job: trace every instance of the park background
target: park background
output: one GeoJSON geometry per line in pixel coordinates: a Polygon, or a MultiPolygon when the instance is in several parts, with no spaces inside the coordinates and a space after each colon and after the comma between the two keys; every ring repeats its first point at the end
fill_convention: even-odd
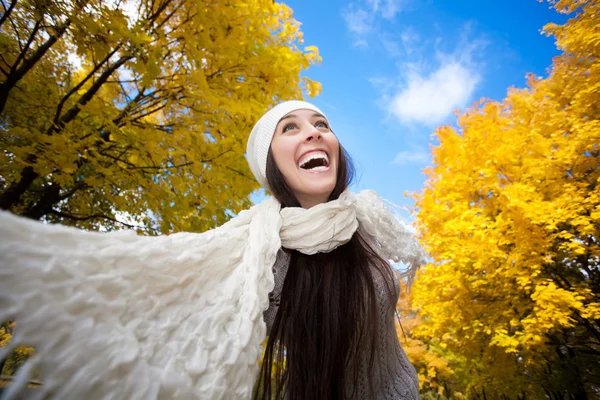
{"type": "MultiPolygon", "coordinates": [[[[600,4],[595,0],[477,2],[473,1],[361,0],[342,2],[248,0],[244,1],[97,1],[2,0],[0,23],[0,207],[25,217],[92,230],[135,229],[146,235],[211,229],[267,195],[252,178],[244,158],[245,142],[253,124],[267,108],[285,99],[308,97],[326,113],[336,134],[357,164],[359,174],[352,190],[372,189],[405,209],[401,216],[413,226],[430,260],[400,297],[398,337],[418,371],[423,398],[558,399],[600,398],[600,250],[598,245],[600,214],[599,174],[600,4]]],[[[21,348],[2,364],[2,375],[10,375],[35,349],[21,348]]],[[[0,347],[7,344],[19,323],[11,320],[0,327],[0,347]]]]}

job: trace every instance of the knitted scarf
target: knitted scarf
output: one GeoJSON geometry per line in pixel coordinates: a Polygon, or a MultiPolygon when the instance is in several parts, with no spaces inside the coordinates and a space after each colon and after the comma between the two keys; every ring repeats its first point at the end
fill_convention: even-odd
{"type": "Polygon", "coordinates": [[[4,212],[0,213],[0,321],[15,319],[16,325],[11,343],[0,351],[1,359],[18,345],[33,345],[37,351],[20,369],[11,387],[3,394],[9,399],[24,388],[33,369],[40,374],[43,384],[38,392],[39,398],[82,399],[243,399],[251,397],[266,331],[263,315],[269,304],[268,294],[274,287],[272,267],[281,246],[309,254],[327,252],[349,241],[359,225],[378,242],[382,251],[390,260],[410,263],[412,272],[423,260],[423,253],[413,236],[372,190],[356,194],[346,191],[336,200],[307,209],[282,207],[275,199],[270,198],[240,214],[221,227],[202,233],[180,233],[155,237],[140,236],[131,230],[107,233],[87,232],[68,227],[39,223],[4,212]]]}

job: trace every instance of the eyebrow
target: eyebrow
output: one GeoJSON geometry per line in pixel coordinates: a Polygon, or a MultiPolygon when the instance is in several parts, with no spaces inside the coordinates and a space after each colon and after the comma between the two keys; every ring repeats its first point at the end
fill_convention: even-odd
{"type": "MultiPolygon", "coordinates": [[[[279,122],[280,122],[286,119],[295,118],[298,116],[294,114],[290,114],[281,118],[279,122]]],[[[319,113],[315,113],[310,117],[321,117],[325,119],[326,119],[326,117],[319,113]]]]}

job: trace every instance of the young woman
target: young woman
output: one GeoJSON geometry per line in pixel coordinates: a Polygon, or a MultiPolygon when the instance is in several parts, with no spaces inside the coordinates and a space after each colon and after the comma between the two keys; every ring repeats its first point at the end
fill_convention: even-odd
{"type": "Polygon", "coordinates": [[[37,354],[22,365],[10,389],[3,393],[8,398],[21,392],[33,370],[43,379],[38,398],[81,399],[241,399],[274,397],[289,399],[418,399],[417,378],[398,341],[393,318],[399,288],[387,260],[408,262],[413,269],[423,261],[423,253],[413,237],[372,190],[353,194],[347,188],[352,176],[352,166],[322,112],[308,102],[283,102],[266,113],[253,128],[247,146],[248,163],[257,180],[274,195],[215,229],[202,233],[179,233],[154,237],[137,236],[135,232],[99,233],[40,223],[0,211],[0,321],[15,320],[17,326],[11,343],[0,351],[0,360],[18,345],[34,346],[37,354]],[[268,340],[261,371],[257,365],[268,332],[268,340]]]}
{"type": "MultiPolygon", "coordinates": [[[[398,282],[388,262],[379,254],[375,240],[363,231],[360,226],[348,242],[331,251],[309,255],[291,249],[281,248],[273,269],[276,284],[265,317],[269,336],[261,372],[259,386],[255,398],[318,399],[418,399],[418,379],[398,340],[394,318],[399,292],[398,282]]],[[[351,182],[354,170],[350,159],[339,142],[322,112],[310,103],[288,102],[273,109],[266,117],[278,119],[266,157],[265,177],[254,167],[253,172],[271,192],[283,208],[290,207],[310,208],[339,198],[351,182]]],[[[248,154],[253,155],[251,136],[248,154]]],[[[252,135],[259,135],[259,129],[255,129],[252,135]]]]}

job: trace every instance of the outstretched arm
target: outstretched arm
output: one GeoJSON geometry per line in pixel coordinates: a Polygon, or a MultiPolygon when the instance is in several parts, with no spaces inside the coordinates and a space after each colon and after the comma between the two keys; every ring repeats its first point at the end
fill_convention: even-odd
{"type": "MultiPolygon", "coordinates": [[[[201,234],[181,233],[168,236],[142,237],[131,231],[107,233],[86,232],[67,227],[40,223],[2,212],[0,216],[0,320],[15,319],[18,325],[10,347],[3,350],[3,357],[16,345],[26,344],[36,347],[36,355],[22,367],[8,396],[26,382],[30,368],[37,364],[43,379],[43,391],[57,398],[103,398],[110,397],[134,399],[169,398],[211,398],[217,393],[228,393],[224,383],[251,369],[258,355],[250,344],[250,336],[264,335],[261,310],[240,311],[239,304],[247,293],[239,290],[244,279],[248,278],[241,267],[248,225],[235,226],[236,234],[228,234],[218,229],[201,234]],[[255,329],[255,315],[261,319],[263,330],[255,329]],[[224,360],[234,364],[228,369],[220,367],[224,360]]],[[[230,398],[238,398],[233,384],[230,398]]]]}

